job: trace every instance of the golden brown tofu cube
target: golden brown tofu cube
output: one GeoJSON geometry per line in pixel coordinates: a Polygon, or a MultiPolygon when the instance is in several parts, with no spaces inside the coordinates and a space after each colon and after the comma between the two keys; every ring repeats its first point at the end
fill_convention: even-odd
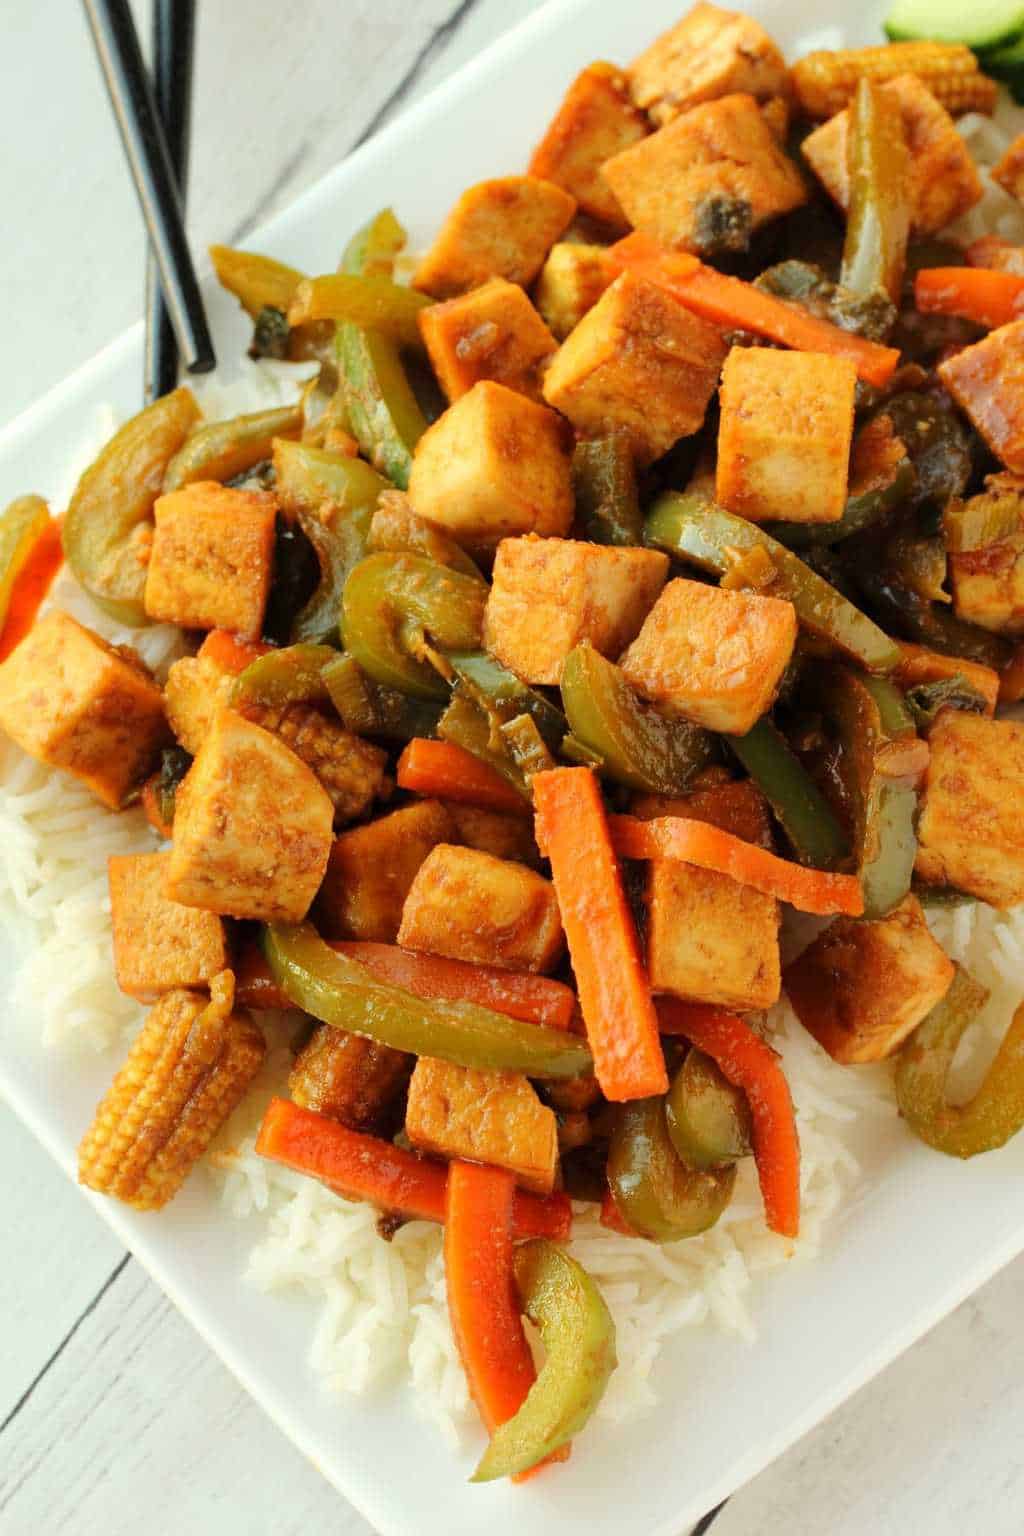
{"type": "Polygon", "coordinates": [[[164,852],[138,855],[114,856],[108,860],[108,871],[115,971],[120,990],[148,1002],[171,989],[200,987],[229,966],[224,923],[218,915],[170,901],[163,892],[170,855],[164,852]]]}
{"type": "MultiPolygon", "coordinates": [[[[953,119],[916,75],[903,75],[879,88],[898,99],[910,158],[910,194],[912,230],[918,234],[935,233],[977,203],[983,193],[979,174],[963,138],[958,134],[953,119]]],[[[842,110],[803,140],[801,153],[837,204],[845,210],[849,203],[849,180],[847,164],[849,109],[842,110]]]]}
{"type": "Polygon", "coordinates": [[[616,656],[635,637],[667,577],[669,558],[653,551],[530,536],[504,540],[498,547],[485,615],[484,644],[489,651],[527,683],[559,685],[564,659],[577,644],[588,643],[603,655],[616,656]]]}
{"type": "Polygon", "coordinates": [[[916,866],[919,876],[932,883],[955,886],[1001,909],[1024,902],[1024,724],[946,709],[941,712],[929,734],[930,759],[924,783],[918,827],[919,848],[916,866]]]}
{"type": "Polygon", "coordinates": [[[412,285],[438,299],[458,295],[496,276],[526,286],[536,277],[549,250],[570,223],[576,211],[576,200],[554,183],[530,176],[512,176],[481,182],[467,189],[448,215],[437,238],[419,264],[412,285]]]}
{"type": "Polygon", "coordinates": [[[350,829],[334,842],[316,909],[320,928],[328,938],[394,943],[399,932],[406,896],[421,865],[434,846],[455,840],[455,824],[445,807],[435,800],[425,800],[402,808],[360,827],[350,829]]]}
{"type": "Polygon", "coordinates": [[[530,821],[521,817],[445,800],[443,804],[454,822],[454,834],[443,840],[479,850],[499,858],[531,865],[539,865],[540,857],[530,821]]]}
{"type": "Polygon", "coordinates": [[[958,616],[983,628],[1013,636],[1024,636],[1024,526],[1019,526],[1017,531],[979,549],[948,554],[948,565],[954,608],[958,616]]]}
{"type": "Polygon", "coordinates": [[[991,177],[1012,196],[1020,200],[1024,200],[1024,132],[1015,137],[1001,158],[990,170],[991,177]]]}
{"type": "Polygon", "coordinates": [[[544,379],[544,397],[585,435],[618,430],[626,435],[639,462],[647,463],[661,456],[679,439],[699,431],[725,355],[725,345],[717,328],[684,308],[656,286],[625,272],[612,284],[557,351],[544,379]]]}
{"type": "Polygon", "coordinates": [[[993,451],[1011,471],[1024,475],[1024,320],[1018,320],[992,331],[981,340],[940,363],[937,370],[942,381],[993,451]]]}
{"type": "Polygon", "coordinates": [[[721,411],[716,478],[716,497],[723,507],[752,521],[786,520],[810,523],[834,522],[842,517],[846,502],[857,376],[855,364],[848,359],[803,352],[734,347],[725,362],[720,392],[721,411]]]}
{"type": "Polygon", "coordinates": [[[753,18],[701,1],[643,52],[631,65],[629,73],[633,101],[661,125],[697,104],[736,92],[746,92],[762,100],[789,93],[788,73],[783,56],[773,40],[753,18]]]}
{"type": "Polygon", "coordinates": [[[465,394],[481,379],[490,379],[535,399],[540,397],[540,366],[556,350],[556,340],[520,286],[498,277],[470,292],[421,311],[419,327],[436,376],[450,402],[465,394]]]}
{"type": "Polygon", "coordinates": [[[568,438],[556,413],[499,384],[483,380],[448,408],[420,439],[416,447],[408,492],[416,514],[451,533],[457,540],[478,553],[491,553],[503,537],[531,532],[560,537],[568,532],[574,513],[568,438]]]}
{"type": "Polygon", "coordinates": [[[628,82],[622,71],[607,62],[597,62],[585,68],[572,84],[529,164],[529,174],[561,186],[574,197],[582,212],[620,231],[627,226],[623,211],[599,171],[604,162],[649,132],[645,117],[630,103],[628,82]]]}
{"type": "Polygon", "coordinates": [[[386,1124],[391,1109],[410,1077],[415,1057],[342,1029],[323,1024],[316,1029],[296,1058],[288,1080],[289,1095],[295,1103],[314,1110],[358,1131],[378,1131],[386,1124]]]}
{"type": "Polygon", "coordinates": [[[739,93],[694,108],[605,163],[601,173],[620,202],[631,224],[663,245],[705,255],[747,248],[751,234],[765,223],[805,203],[808,194],[799,170],[784,152],[753,97],[739,93]]]}
{"type": "Polygon", "coordinates": [[[434,954],[521,971],[542,972],[552,969],[564,947],[561,921],[552,884],[525,866],[497,858],[475,849],[442,844],[432,850],[419,868],[406,899],[397,941],[404,946],[434,954]]]}
{"type": "Polygon", "coordinates": [[[235,680],[234,675],[221,669],[209,657],[183,657],[169,668],[164,694],[164,700],[167,719],[176,738],[186,751],[195,757],[218,713],[229,701],[235,680]]]}
{"type": "Polygon", "coordinates": [[[145,606],[148,617],[198,629],[222,628],[253,639],[259,637],[272,577],[277,502],[269,493],[233,489],[214,482],[196,482],[158,499],[154,507],[155,528],[145,590],[145,606]]]}
{"type": "Polygon", "coordinates": [[[652,989],[737,1010],[764,1009],[776,1002],[780,992],[779,907],[776,899],[738,883],[728,876],[671,860],[654,860],[649,867],[646,891],[648,973],[652,989]]]}
{"type": "Polygon", "coordinates": [[[559,241],[551,250],[538,279],[535,292],[537,308],[551,332],[559,340],[564,340],[610,285],[614,278],[604,246],[559,241]]]}
{"type": "Polygon", "coordinates": [[[873,920],[836,919],[784,972],[784,986],[797,1017],[834,1060],[847,1064],[877,1061],[891,1054],[946,994],[954,975],[954,965],[930,934],[918,899],[910,894],[884,917],[873,920]]]}
{"type": "Polygon", "coordinates": [[[173,842],[164,891],[170,900],[230,916],[268,921],[299,922],[304,918],[322,880],[332,842],[333,805],[310,768],[276,737],[227,708],[215,720],[176,795],[173,842]]]}
{"type": "Polygon", "coordinates": [[[0,666],[0,728],[28,754],[83,781],[106,806],[116,809],[147,773],[159,748],[169,739],[160,689],[133,653],[119,651],[63,612],[55,609],[40,619],[0,666]]]}
{"type": "Polygon", "coordinates": [[[637,636],[619,662],[631,683],[666,714],[685,717],[718,732],[744,735],[770,706],[795,644],[798,625],[792,604],[775,598],[712,587],[685,579],[669,581],[637,636]]]}
{"type": "Polygon", "coordinates": [[[544,1194],[552,1192],[557,1158],[557,1124],[554,1112],[542,1104],[527,1079],[519,1073],[472,1069],[427,1057],[419,1057],[410,1083],[405,1130],[413,1146],[432,1154],[490,1164],[513,1172],[520,1186],[544,1194]]]}

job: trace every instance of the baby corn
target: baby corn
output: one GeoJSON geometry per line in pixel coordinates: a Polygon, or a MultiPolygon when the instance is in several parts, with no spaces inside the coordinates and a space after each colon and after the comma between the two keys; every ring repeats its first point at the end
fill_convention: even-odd
{"type": "Polygon", "coordinates": [[[211,997],[181,989],[167,993],[149,1014],[79,1148],[79,1181],[96,1191],[113,1196],[141,1210],[158,1210],[172,1198],[223,1123],[235,1108],[264,1059],[264,1035],[246,1014],[233,1013],[234,975],[228,970],[211,980],[211,997]]]}
{"type": "Polygon", "coordinates": [[[965,45],[927,41],[898,43],[860,49],[812,52],[794,64],[790,73],[800,105],[806,115],[819,120],[829,118],[849,105],[861,77],[882,83],[908,73],[918,76],[945,109],[954,117],[970,111],[990,113],[994,106],[998,89],[995,81],[980,73],[976,57],[965,45]]]}
{"type": "Polygon", "coordinates": [[[386,754],[379,748],[359,738],[309,704],[298,702],[280,706],[246,704],[241,712],[250,720],[278,736],[317,776],[332,801],[338,822],[349,821],[362,814],[376,797],[387,792],[391,786],[386,774],[386,754]]]}

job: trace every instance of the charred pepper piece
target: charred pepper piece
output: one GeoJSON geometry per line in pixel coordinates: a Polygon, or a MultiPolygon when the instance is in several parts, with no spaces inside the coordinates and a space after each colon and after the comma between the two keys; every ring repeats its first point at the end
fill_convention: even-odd
{"type": "Polygon", "coordinates": [[[722,1167],[752,1153],[752,1118],[746,1095],[727,1080],[711,1058],[694,1048],[689,1051],[674,1078],[665,1102],[665,1117],[669,1138],[679,1158],[691,1167],[705,1171],[722,1167]]]}
{"type": "Polygon", "coordinates": [[[735,1164],[703,1172],[682,1162],[668,1134],[664,1098],[656,1097],[621,1105],[609,1146],[608,1181],[618,1211],[633,1230],[650,1241],[662,1243],[697,1235],[715,1225],[731,1199],[736,1175],[735,1164]]]}
{"type": "Polygon", "coordinates": [[[407,1083],[415,1061],[414,1057],[348,1031],[323,1024],[313,1034],[296,1058],[289,1079],[289,1094],[295,1103],[326,1115],[355,1130],[370,1131],[379,1128],[381,1120],[407,1083]]]}
{"type": "Polygon", "coordinates": [[[272,456],[275,438],[298,437],[302,424],[302,408],[295,405],[240,416],[226,420],[204,424],[193,430],[168,465],[163,484],[164,495],[198,479],[225,482],[245,473],[272,456]]]}
{"type": "Polygon", "coordinates": [[[587,538],[596,543],[615,546],[636,546],[642,543],[643,520],[639,502],[635,462],[628,439],[622,433],[578,442],[572,460],[572,480],[577,512],[587,538]]]}
{"type": "Polygon", "coordinates": [[[442,703],[416,699],[374,682],[351,656],[341,655],[334,658],[323,670],[322,676],[333,704],[347,730],[361,736],[378,736],[384,739],[403,743],[418,737],[431,738],[435,733],[443,711],[442,703]]]}
{"type": "Polygon", "coordinates": [[[416,555],[386,552],[368,556],[353,569],[345,584],[342,607],[345,646],[367,673],[377,681],[398,691],[429,699],[446,697],[448,685],[428,661],[415,658],[428,656],[431,643],[441,651],[474,649],[480,642],[487,588],[483,581],[416,555]]]}
{"type": "Polygon", "coordinates": [[[727,738],[727,745],[761,789],[801,862],[817,868],[834,869],[849,852],[848,840],[827,802],[782,734],[768,717],[763,717],[745,736],[727,738]]]}
{"type": "Polygon", "coordinates": [[[142,1210],[158,1210],[174,1196],[223,1123],[237,1106],[263,1061],[266,1041],[249,1015],[233,1012],[234,978],[229,970],[212,979],[210,997],[181,989],[167,993],[151,1011],[79,1148],[79,1182],[142,1210]]]}

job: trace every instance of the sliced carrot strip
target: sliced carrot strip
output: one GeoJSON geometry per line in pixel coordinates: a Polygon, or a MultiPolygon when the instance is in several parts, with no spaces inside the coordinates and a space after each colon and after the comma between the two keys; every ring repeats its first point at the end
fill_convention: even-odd
{"type": "MultiPolygon", "coordinates": [[[[447,1165],[401,1149],[386,1141],[349,1129],[333,1119],[280,1098],[274,1098],[267,1108],[255,1145],[259,1155],[316,1178],[347,1199],[370,1201],[384,1211],[397,1212],[410,1219],[444,1222],[448,1173],[447,1165]]],[[[571,1201],[560,1192],[543,1197],[519,1189],[515,1191],[513,1227],[515,1238],[544,1237],[557,1241],[567,1241],[571,1227],[571,1201]]]]}
{"type": "Polygon", "coordinates": [[[237,675],[246,669],[250,664],[274,647],[259,641],[247,641],[226,630],[213,630],[207,634],[198,651],[198,656],[209,660],[222,671],[237,675]]]}
{"type": "Polygon", "coordinates": [[[799,1230],[800,1202],[800,1148],[791,1096],[778,1054],[739,1017],[709,1005],[691,1004],[663,996],[657,1003],[662,1032],[682,1036],[714,1060],[726,1078],[745,1093],[751,1109],[754,1151],[768,1227],[781,1235],[795,1239],[799,1230]]]}
{"type": "Polygon", "coordinates": [[[915,278],[915,305],[919,312],[952,315],[967,319],[987,328],[996,328],[1019,318],[1024,311],[1024,277],[1007,272],[978,267],[923,268],[915,278]]]}
{"type": "Polygon", "coordinates": [[[635,926],[626,900],[597,780],[589,768],[561,768],[533,776],[537,839],[542,852],[550,859],[553,880],[577,983],[581,1007],[599,1085],[608,1100],[624,1101],[666,1092],[668,1082],[655,1012],[641,957],[635,926]]]}
{"type": "Polygon", "coordinates": [[[444,798],[467,804],[528,817],[532,810],[525,799],[495,770],[468,751],[453,743],[415,738],[407,744],[400,757],[397,769],[397,782],[400,787],[428,796],[444,798]]]}
{"type": "Polygon", "coordinates": [[[64,560],[59,521],[54,520],[42,532],[16,579],[0,634],[0,662],[6,659],[33,626],[38,610],[64,560]]]}
{"type": "Polygon", "coordinates": [[[629,270],[664,289],[690,310],[721,326],[752,331],[791,348],[847,358],[854,362],[861,379],[878,386],[885,384],[899,365],[899,351],[866,340],[819,319],[795,303],[787,303],[739,279],[722,274],[684,253],[666,251],[647,235],[635,232],[608,249],[606,255],[614,271],[629,270]]]}
{"type": "Polygon", "coordinates": [[[667,817],[646,821],[623,815],[608,818],[613,846],[620,856],[641,860],[668,858],[724,873],[738,882],[785,901],[800,910],[820,915],[839,913],[858,917],[863,911],[863,896],[859,880],[854,876],[830,873],[794,864],[707,823],[680,817],[667,817]]]}

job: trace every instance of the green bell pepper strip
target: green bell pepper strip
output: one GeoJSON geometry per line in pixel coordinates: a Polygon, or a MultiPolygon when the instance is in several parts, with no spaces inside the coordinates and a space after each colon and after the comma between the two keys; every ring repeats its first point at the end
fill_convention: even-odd
{"type": "Polygon", "coordinates": [[[425,636],[441,651],[474,649],[480,643],[487,586],[482,581],[412,554],[384,552],[367,556],[348,574],[342,598],[342,627],[346,648],[371,677],[388,687],[423,698],[445,698],[449,686],[431,665],[414,658],[413,651],[423,651],[425,636]]]}
{"type": "Polygon", "coordinates": [[[592,1070],[591,1052],[579,1036],[518,1020],[469,1002],[427,1000],[382,982],[358,962],[331,949],[308,922],[297,926],[270,924],[263,929],[262,948],[275,981],[292,1003],[321,1022],[359,1034],[398,1050],[434,1057],[471,1068],[514,1071],[541,1078],[567,1077],[592,1070]]]}
{"type": "Polygon", "coordinates": [[[365,674],[352,656],[335,654],[320,675],[344,727],[360,736],[377,736],[387,740],[403,743],[416,738],[429,738],[435,735],[443,708],[439,702],[416,699],[376,683],[365,674]]]}
{"type": "Polygon", "coordinates": [[[484,579],[479,568],[469,555],[450,537],[415,514],[404,497],[393,494],[379,503],[371,521],[367,548],[373,552],[405,552],[420,555],[434,562],[480,580],[484,579]]]}
{"type": "Polygon", "coordinates": [[[316,512],[329,502],[348,512],[365,509],[368,515],[374,510],[381,492],[388,488],[388,481],[362,460],[304,443],[279,438],[274,446],[275,492],[282,507],[290,513],[316,512]]]}
{"type": "Polygon", "coordinates": [[[714,755],[714,740],[706,731],[688,721],[667,719],[639,697],[619,667],[585,644],[571,650],[563,665],[560,689],[572,737],[600,759],[602,772],[612,780],[642,791],[681,795],[714,755]]]}
{"type": "Polygon", "coordinates": [[[455,688],[449,703],[437,725],[437,737],[461,747],[492,767],[528,802],[532,799],[528,778],[511,753],[501,731],[501,723],[482,708],[460,682],[455,688]]]}
{"type": "Polygon", "coordinates": [[[895,1091],[900,1112],[912,1131],[924,1142],[947,1155],[966,1158],[1001,1147],[1024,1126],[1024,1005],[1018,1008],[980,1087],[966,1105],[952,1106],[946,1102],[946,1077],[966,1028],[988,1000],[988,992],[959,967],[949,991],[903,1045],[895,1060],[895,1091]]]}
{"type": "Polygon", "coordinates": [[[37,495],[27,495],[13,500],[0,515],[0,636],[2,633],[15,584],[40,539],[50,526],[51,519],[47,503],[37,495]]]}
{"type": "Polygon", "coordinates": [[[879,523],[908,497],[915,483],[915,471],[910,458],[892,430],[888,417],[880,415],[867,423],[857,434],[852,448],[849,492],[842,517],[837,522],[816,524],[776,522],[765,525],[768,533],[792,549],[811,548],[834,545],[879,523]]]}
{"type": "Polygon", "coordinates": [[[674,1078],[665,1101],[665,1118],[669,1138],[678,1157],[690,1167],[705,1171],[722,1167],[752,1153],[752,1123],[750,1107],[745,1094],[729,1082],[712,1059],[694,1048],[689,1051],[674,1078]]]}
{"type": "Polygon", "coordinates": [[[1000,493],[992,491],[977,495],[966,501],[954,497],[945,508],[941,521],[941,530],[945,548],[951,553],[972,552],[1001,541],[1021,531],[1024,502],[1019,492],[1000,493]]]}
{"type": "Polygon", "coordinates": [[[679,1159],[668,1134],[664,1098],[650,1098],[623,1104],[619,1109],[609,1148],[608,1180],[618,1211],[633,1230],[650,1241],[663,1243],[697,1235],[715,1225],[731,1199],[736,1173],[735,1164],[719,1170],[703,1171],[688,1166],[679,1159]]]}
{"type": "Polygon", "coordinates": [[[550,1240],[537,1238],[518,1245],[515,1255],[515,1282],[523,1312],[539,1331],[547,1358],[517,1414],[497,1428],[470,1481],[485,1482],[525,1472],[554,1453],[582,1430],[599,1404],[617,1362],[615,1326],[598,1287],[581,1265],[550,1240]]]}
{"type": "Polygon", "coordinates": [[[545,695],[531,688],[487,652],[452,652],[447,653],[447,659],[464,690],[488,714],[503,723],[525,713],[531,716],[548,748],[556,752],[567,729],[566,717],[545,695]]]}
{"type": "Polygon", "coordinates": [[[393,277],[395,259],[404,247],[406,240],[405,230],[390,208],[385,208],[359,229],[346,246],[339,267],[339,272],[355,275],[393,277]]]}
{"type": "Polygon", "coordinates": [[[910,160],[899,103],[868,78],[860,79],[850,107],[847,140],[847,164],[850,193],[840,283],[858,295],[869,296],[881,289],[895,305],[900,302],[910,226],[910,160]]]}
{"type": "Polygon", "coordinates": [[[577,515],[588,539],[598,544],[618,546],[636,546],[642,542],[643,519],[640,507],[634,457],[627,440],[620,434],[611,434],[604,437],[580,441],[575,449],[572,461],[572,479],[577,515]]]}
{"type": "Polygon", "coordinates": [[[148,623],[143,602],[153,506],[161,491],[168,466],[201,416],[192,391],[182,387],[160,398],[122,426],[80,478],[71,499],[61,531],[65,557],[78,580],[100,608],[121,623],[136,626],[148,623]]]}
{"type": "Polygon", "coordinates": [[[849,854],[848,839],[826,800],[782,734],[766,715],[745,736],[725,738],[726,744],[749,775],[761,789],[801,863],[821,869],[835,869],[849,854]]]}
{"type": "Polygon", "coordinates": [[[531,715],[523,713],[499,725],[499,732],[508,754],[527,782],[537,773],[554,769],[557,765],[531,715]]]}
{"type": "Polygon", "coordinates": [[[871,672],[888,672],[898,665],[901,655],[899,647],[875,624],[789,550],[756,525],[698,497],[668,491],[656,500],[646,522],[645,542],[712,573],[726,574],[736,553],[761,548],[768,552],[777,573],[771,594],[792,601],[800,623],[811,633],[821,638],[871,672]]]}
{"type": "Polygon", "coordinates": [[[200,425],[191,433],[169,463],[164,477],[163,492],[168,493],[192,482],[203,480],[229,481],[272,456],[275,439],[296,438],[301,430],[303,416],[301,404],[239,416],[232,419],[200,425]]]}
{"type": "Polygon", "coordinates": [[[322,673],[325,665],[337,659],[337,652],[328,646],[301,643],[270,651],[256,659],[235,678],[230,695],[231,706],[236,709],[251,705],[276,707],[298,702],[321,702],[331,697],[322,673]]]}
{"type": "Polygon", "coordinates": [[[978,662],[1000,672],[1012,658],[1014,651],[1011,641],[961,619],[945,605],[927,601],[894,579],[892,573],[873,563],[865,563],[856,568],[857,583],[872,611],[896,633],[943,654],[978,662]]]}
{"type": "Polygon", "coordinates": [[[422,345],[417,316],[433,302],[428,297],[411,288],[397,284],[386,276],[342,272],[314,277],[299,284],[288,312],[288,321],[291,326],[326,320],[352,324],[377,331],[402,346],[417,347],[422,345]]]}

